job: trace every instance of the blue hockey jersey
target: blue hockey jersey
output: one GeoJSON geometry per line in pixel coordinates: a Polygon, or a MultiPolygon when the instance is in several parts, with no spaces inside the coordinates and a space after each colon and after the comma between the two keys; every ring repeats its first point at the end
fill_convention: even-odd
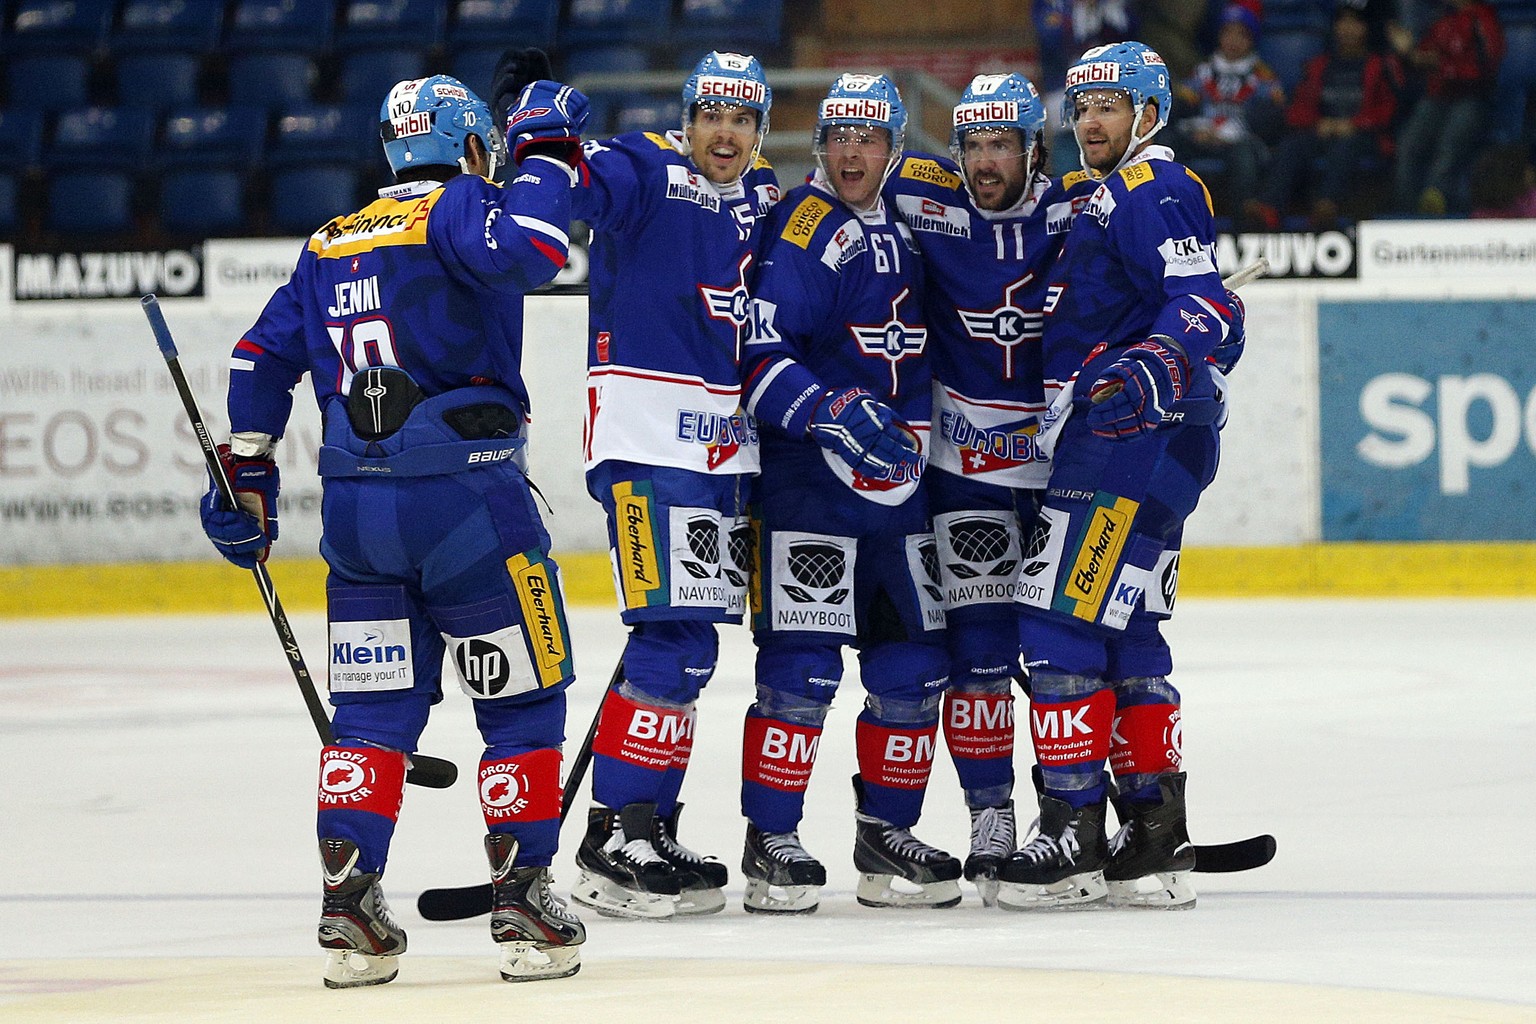
{"type": "Polygon", "coordinates": [[[585,146],[586,178],[574,197],[573,216],[592,226],[585,459],[588,470],[609,459],[723,474],[752,473],[759,467],[756,428],[741,411],[740,355],[747,310],[747,287],[764,216],[780,197],[772,167],[760,158],[735,186],[716,186],[694,168],[681,133],[630,133],[585,146]]]}
{"type": "Polygon", "coordinates": [[[919,240],[928,281],[925,309],[934,375],[932,468],[1003,486],[1029,488],[1043,487],[1050,465],[1033,438],[1046,406],[1042,380],[1041,335],[1045,294],[1053,265],[1075,210],[1085,205],[1092,183],[1079,171],[1056,183],[1039,173],[1014,208],[1003,211],[980,211],[970,200],[958,166],[946,157],[909,153],[886,184],[885,195],[919,240]]]}
{"type": "MultiPolygon", "coordinates": [[[[1151,146],[1125,167],[1101,182],[1071,228],[1046,296],[1043,343],[1048,398],[1079,374],[1090,383],[1127,347],[1155,334],[1168,336],[1184,348],[1192,369],[1184,404],[1211,403],[1217,388],[1205,359],[1230,330],[1232,315],[1215,259],[1216,236],[1209,195],[1199,177],[1175,161],[1167,147],[1151,146]]],[[[1075,388],[1074,402],[1087,401],[1086,387],[1075,388]]]]}
{"type": "Polygon", "coordinates": [[[529,406],[521,371],[524,293],[552,279],[566,261],[571,187],[567,173],[546,160],[534,159],[507,188],[466,173],[442,183],[427,181],[392,186],[362,210],[335,218],[311,236],[290,280],[274,293],[255,324],[233,348],[228,404],[232,430],[282,435],[292,410],[293,388],[308,371],[319,406],[348,393],[354,373],[374,365],[405,369],[428,397],[477,384],[501,384],[529,406]]]}
{"type": "Polygon", "coordinates": [[[762,262],[752,287],[752,314],[744,362],[749,412],[763,424],[765,455],[812,474],[830,474],[866,498],[886,505],[900,505],[917,489],[917,473],[877,479],[854,474],[841,459],[805,436],[816,399],[824,387],[862,387],[897,413],[916,433],[926,454],[932,407],[932,374],[928,354],[928,332],[923,316],[923,269],[912,233],[882,201],[873,211],[856,213],[839,201],[819,172],[813,182],[790,191],[767,221],[762,262]]]}

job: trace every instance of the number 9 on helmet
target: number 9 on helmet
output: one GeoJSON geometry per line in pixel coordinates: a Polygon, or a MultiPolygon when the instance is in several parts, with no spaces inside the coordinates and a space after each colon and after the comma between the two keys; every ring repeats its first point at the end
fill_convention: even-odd
{"type": "Polygon", "coordinates": [[[479,138],[490,160],[489,177],[494,177],[497,168],[507,162],[505,141],[497,127],[487,104],[458,80],[447,75],[435,75],[423,79],[402,81],[391,89],[380,110],[380,133],[387,160],[396,176],[407,169],[425,166],[456,166],[467,172],[467,137],[473,135],[479,138]]]}

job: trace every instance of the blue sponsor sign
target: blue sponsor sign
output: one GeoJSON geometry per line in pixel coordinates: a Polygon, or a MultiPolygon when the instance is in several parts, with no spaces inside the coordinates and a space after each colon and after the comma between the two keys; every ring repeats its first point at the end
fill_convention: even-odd
{"type": "Polygon", "coordinates": [[[1321,302],[1318,308],[1323,539],[1328,540],[1536,540],[1536,301],[1395,301],[1391,302],[1321,302]]]}

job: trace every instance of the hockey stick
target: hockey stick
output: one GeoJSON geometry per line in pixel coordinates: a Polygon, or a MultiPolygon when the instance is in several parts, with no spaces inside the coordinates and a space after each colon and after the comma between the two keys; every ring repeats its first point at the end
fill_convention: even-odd
{"type": "MultiPolygon", "coordinates": [[[[141,303],[200,445],[208,468],[229,508],[238,508],[231,483],[204,421],[179,361],[179,355],[156,297],[152,294],[141,297],[141,303]]],[[[323,744],[330,745],[334,740],[331,724],[265,565],[257,561],[252,571],[273,626],[288,658],[289,664],[316,730],[323,744]]],[[[428,788],[448,788],[457,779],[457,768],[451,761],[414,753],[409,759],[411,766],[407,774],[407,782],[428,788]]]]}
{"type": "MultiPolygon", "coordinates": [[[[423,918],[430,921],[445,921],[466,919],[489,913],[492,909],[493,887],[489,882],[476,885],[427,889],[418,896],[417,909],[423,918]]],[[[623,671],[622,657],[616,665],[581,747],[573,758],[563,792],[559,820],[563,826],[591,762],[594,742],[606,696],[621,680],[623,671]]]]}
{"type": "Polygon", "coordinates": [[[1263,834],[1242,840],[1221,844],[1195,846],[1195,871],[1205,873],[1229,873],[1250,870],[1267,865],[1276,854],[1276,839],[1271,835],[1263,834]]]}

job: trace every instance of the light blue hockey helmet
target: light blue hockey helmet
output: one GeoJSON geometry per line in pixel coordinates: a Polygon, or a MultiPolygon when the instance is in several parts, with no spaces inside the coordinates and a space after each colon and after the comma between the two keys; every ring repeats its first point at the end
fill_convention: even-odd
{"type": "Polygon", "coordinates": [[[1145,44],[1133,40],[1090,48],[1067,71],[1062,114],[1064,123],[1071,126],[1075,119],[1075,96],[1090,91],[1122,91],[1128,94],[1139,122],[1142,110],[1149,101],[1156,101],[1157,123],[1145,136],[1135,137],[1137,143],[1148,140],[1168,123],[1173,103],[1172,87],[1168,69],[1162,57],[1145,44]]]}
{"type": "Polygon", "coordinates": [[[769,115],[773,95],[762,66],[754,56],[731,52],[711,51],[699,61],[684,84],[682,92],[684,127],[691,121],[697,104],[711,102],[746,107],[759,113],[758,133],[760,137],[767,132],[769,115]]]}
{"type": "Polygon", "coordinates": [[[823,152],[828,129],[838,126],[882,127],[889,133],[894,161],[902,152],[907,121],[907,112],[896,84],[884,75],[845,73],[838,78],[820,104],[813,146],[818,154],[823,152]]]}
{"type": "Polygon", "coordinates": [[[1036,87],[1023,75],[1017,73],[976,75],[966,88],[953,111],[950,146],[952,157],[962,164],[964,133],[976,129],[1011,129],[1019,131],[1023,150],[1027,155],[1045,127],[1047,116],[1036,87]]]}
{"type": "Polygon", "coordinates": [[[389,92],[380,110],[380,133],[388,162],[396,175],[410,167],[441,165],[465,167],[463,160],[467,155],[466,138],[470,135],[479,136],[491,158],[491,177],[506,160],[506,145],[487,104],[458,80],[447,75],[435,75],[426,78],[399,82],[389,92]]]}

